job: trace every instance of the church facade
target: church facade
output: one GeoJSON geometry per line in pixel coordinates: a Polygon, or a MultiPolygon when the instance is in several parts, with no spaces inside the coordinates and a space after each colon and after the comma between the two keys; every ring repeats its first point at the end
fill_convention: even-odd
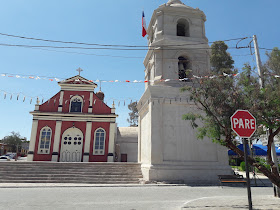
{"type": "Polygon", "coordinates": [[[33,120],[28,157],[27,161],[44,161],[67,162],[114,162],[116,120],[115,107],[109,108],[104,102],[104,94],[100,91],[95,94],[94,89],[98,86],[94,83],[78,75],[57,83],[62,87],[59,92],[43,104],[39,105],[39,101],[35,106],[35,110],[31,113],[33,116],[33,120]]]}

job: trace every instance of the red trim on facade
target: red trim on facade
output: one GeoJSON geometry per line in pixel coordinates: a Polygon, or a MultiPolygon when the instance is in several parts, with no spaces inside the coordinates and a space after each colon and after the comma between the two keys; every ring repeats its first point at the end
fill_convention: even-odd
{"type": "Polygon", "coordinates": [[[51,161],[52,157],[53,147],[54,141],[55,129],[56,125],[56,121],[46,120],[39,120],[38,123],[38,127],[36,135],[36,139],[34,151],[34,161],[51,161]],[[51,140],[50,150],[49,154],[38,154],[38,148],[40,139],[40,132],[43,127],[44,127],[46,126],[50,127],[52,131],[52,135],[51,140]]]}
{"type": "Polygon", "coordinates": [[[70,101],[72,97],[77,95],[80,96],[83,98],[83,104],[82,113],[88,113],[89,102],[90,96],[90,92],[86,91],[64,91],[63,101],[62,106],[63,104],[62,112],[65,113],[69,113],[69,111],[70,101]],[[85,96],[83,97],[81,96],[85,96]]]}
{"type": "Polygon", "coordinates": [[[108,149],[109,145],[110,126],[110,122],[96,122],[92,123],[92,128],[90,148],[89,162],[107,162],[108,149]],[[106,131],[105,146],[105,150],[104,155],[93,155],[94,136],[96,129],[101,128],[102,128],[106,131]]]}
{"type": "Polygon", "coordinates": [[[94,94],[93,95],[93,114],[111,114],[111,108],[109,107],[94,94]],[[95,100],[95,105],[94,103],[95,100]]]}
{"type": "MultiPolygon", "coordinates": [[[[84,152],[89,153],[89,162],[107,162],[107,158],[109,145],[110,125],[110,122],[92,122],[92,128],[90,142],[90,151],[84,151],[85,144],[85,140],[86,126],[87,122],[71,121],[62,121],[60,138],[59,141],[58,162],[60,157],[61,143],[61,139],[64,132],[69,128],[74,126],[82,131],[84,136],[83,141],[82,160],[84,152]],[[94,133],[97,128],[102,128],[106,131],[105,148],[104,155],[93,155],[94,133]]],[[[34,152],[34,161],[51,161],[52,157],[56,124],[56,120],[39,120],[38,123],[37,133],[34,152]],[[52,134],[50,150],[50,154],[38,154],[38,149],[40,133],[41,129],[45,126],[49,126],[52,130],[52,134]]],[[[74,91],[64,90],[62,105],[62,113],[69,113],[69,109],[71,97],[72,96],[78,95],[82,97],[84,101],[83,104],[82,113],[87,114],[90,103],[90,95],[91,91],[74,91]]],[[[93,112],[89,114],[98,115],[111,115],[111,108],[106,105],[103,101],[98,98],[93,91],[93,95],[92,108],[93,112]]],[[[61,90],[49,100],[39,106],[39,112],[49,112],[58,113],[58,110],[61,90]]],[[[75,120],[75,118],[72,119],[75,120]]]]}
{"type": "Polygon", "coordinates": [[[58,110],[60,96],[60,92],[59,92],[50,99],[41,105],[39,107],[39,111],[46,112],[57,112],[58,110]]]}

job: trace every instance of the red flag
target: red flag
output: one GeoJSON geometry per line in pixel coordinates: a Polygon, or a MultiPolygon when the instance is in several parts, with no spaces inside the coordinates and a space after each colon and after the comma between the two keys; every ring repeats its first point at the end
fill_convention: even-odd
{"type": "Polygon", "coordinates": [[[147,33],[146,24],[144,12],[143,10],[142,15],[142,36],[145,37],[147,33]]]}

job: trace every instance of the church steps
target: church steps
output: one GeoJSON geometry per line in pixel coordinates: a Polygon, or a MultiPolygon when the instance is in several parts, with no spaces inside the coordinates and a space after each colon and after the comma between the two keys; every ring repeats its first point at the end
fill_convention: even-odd
{"type": "Polygon", "coordinates": [[[122,175],[129,174],[137,174],[141,175],[141,171],[118,171],[112,170],[97,171],[87,170],[81,171],[83,170],[77,171],[72,171],[60,169],[42,170],[35,169],[37,170],[27,169],[23,170],[17,169],[8,169],[6,170],[0,170],[0,174],[4,174],[8,171],[10,172],[23,174],[25,173],[30,174],[30,170],[32,174],[38,174],[36,173],[47,174],[51,173],[56,174],[61,174],[65,173],[72,174],[98,174],[102,175],[107,174],[124,174],[122,175]]]}
{"type": "Polygon", "coordinates": [[[0,166],[3,165],[9,165],[13,164],[14,165],[21,165],[19,166],[26,165],[32,165],[30,166],[38,165],[42,165],[47,166],[45,165],[54,166],[62,166],[60,165],[69,166],[84,166],[88,167],[91,166],[94,167],[103,166],[119,167],[117,166],[126,167],[137,166],[140,164],[136,163],[123,163],[119,162],[113,163],[90,162],[92,163],[78,162],[74,163],[74,162],[69,163],[63,162],[56,162],[38,161],[30,162],[12,161],[7,161],[5,162],[0,162],[0,166]]]}
{"type": "Polygon", "coordinates": [[[125,174],[85,174],[52,174],[43,174],[39,173],[37,174],[31,173],[33,174],[27,173],[25,174],[10,174],[12,175],[6,174],[0,174],[1,178],[16,178],[21,177],[19,178],[34,177],[71,177],[78,177],[85,178],[83,177],[96,178],[100,178],[104,177],[111,178],[140,178],[143,176],[140,174],[135,174],[131,175],[125,174]]]}
{"type": "Polygon", "coordinates": [[[61,180],[27,180],[17,180],[13,181],[7,180],[0,180],[0,183],[64,183],[81,184],[139,184],[139,180],[135,181],[101,181],[81,181],[73,180],[69,181],[61,180]]]}
{"type": "Polygon", "coordinates": [[[60,180],[71,181],[75,180],[78,181],[139,181],[139,178],[135,178],[127,177],[129,178],[118,177],[120,178],[114,177],[109,178],[101,177],[50,177],[52,176],[46,177],[11,177],[5,176],[7,177],[2,177],[1,180],[8,180],[13,181],[20,180],[25,182],[27,180],[34,180],[49,181],[51,180],[56,181],[60,180]],[[81,180],[76,180],[78,179],[83,179],[81,180]]]}
{"type": "Polygon", "coordinates": [[[139,184],[139,180],[143,178],[140,164],[134,163],[67,163],[45,162],[2,162],[0,165],[0,183],[81,183],[104,184],[139,184]]]}
{"type": "Polygon", "coordinates": [[[54,174],[62,174],[67,172],[69,174],[98,174],[102,175],[107,174],[124,174],[122,175],[129,174],[137,174],[141,175],[141,171],[133,170],[125,170],[121,171],[115,170],[91,170],[87,169],[83,170],[76,170],[58,169],[47,169],[49,170],[44,169],[40,170],[41,169],[33,169],[29,168],[23,169],[18,169],[6,168],[8,169],[4,169],[0,170],[0,174],[4,174],[8,171],[9,172],[24,174],[25,173],[30,174],[31,170],[32,172],[32,174],[38,173],[45,174],[53,173],[54,174]]]}

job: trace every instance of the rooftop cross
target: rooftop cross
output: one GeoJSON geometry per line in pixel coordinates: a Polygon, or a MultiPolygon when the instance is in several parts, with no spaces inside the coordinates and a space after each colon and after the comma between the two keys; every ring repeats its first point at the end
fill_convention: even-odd
{"type": "Polygon", "coordinates": [[[79,73],[79,77],[81,72],[82,71],[84,71],[80,68],[79,67],[76,71],[80,72],[79,73]]]}

